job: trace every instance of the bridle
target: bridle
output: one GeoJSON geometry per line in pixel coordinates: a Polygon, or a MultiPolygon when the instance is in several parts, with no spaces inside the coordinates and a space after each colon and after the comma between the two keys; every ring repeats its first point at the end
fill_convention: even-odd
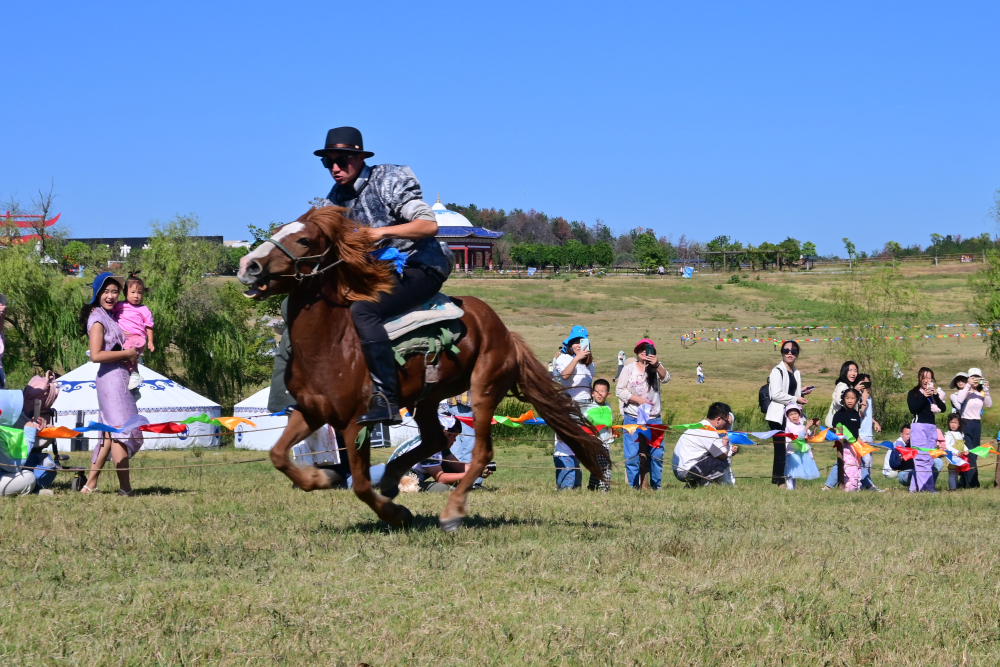
{"type": "Polygon", "coordinates": [[[332,242],[321,254],[310,256],[297,256],[292,253],[279,242],[273,238],[269,238],[262,243],[271,243],[292,260],[295,274],[284,274],[277,277],[294,277],[298,282],[302,282],[304,278],[311,278],[323,273],[343,262],[343,258],[336,260],[322,269],[318,268],[320,264],[333,246],[332,242]],[[301,264],[313,262],[310,273],[302,273],[301,264]]]}

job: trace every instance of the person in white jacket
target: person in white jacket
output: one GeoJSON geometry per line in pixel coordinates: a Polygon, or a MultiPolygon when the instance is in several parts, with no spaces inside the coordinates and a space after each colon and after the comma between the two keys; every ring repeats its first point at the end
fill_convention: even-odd
{"type": "MultiPolygon", "coordinates": [[[[803,406],[809,402],[805,397],[812,391],[812,387],[803,387],[800,373],[794,366],[800,351],[798,343],[792,340],[782,341],[780,348],[782,361],[772,369],[768,381],[770,400],[766,415],[770,430],[783,431],[786,406],[795,403],[803,406]]],[[[772,473],[772,483],[782,488],[787,488],[785,474],[786,443],[784,437],[773,437],[774,455],[772,473]]]]}

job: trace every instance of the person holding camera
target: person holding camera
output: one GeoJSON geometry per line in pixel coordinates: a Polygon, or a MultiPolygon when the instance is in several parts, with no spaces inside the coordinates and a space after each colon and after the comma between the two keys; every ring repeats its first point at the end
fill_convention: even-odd
{"type": "MultiPolygon", "coordinates": [[[[929,451],[937,448],[937,428],[935,422],[936,415],[946,411],[945,396],[943,389],[935,386],[935,377],[932,369],[923,366],[917,372],[918,384],[907,393],[907,405],[914,418],[911,428],[911,446],[929,451]]],[[[935,492],[932,475],[934,462],[930,455],[921,451],[914,459],[914,472],[910,485],[910,492],[935,492]]]]}
{"type": "MultiPolygon", "coordinates": [[[[960,416],[967,450],[980,446],[982,427],[981,419],[984,409],[992,407],[992,401],[989,390],[989,383],[983,379],[981,369],[974,367],[969,369],[967,376],[967,383],[959,387],[957,392],[951,395],[951,402],[960,416]]],[[[980,484],[978,476],[977,455],[970,452],[968,456],[970,469],[964,472],[960,481],[960,486],[964,488],[979,488],[980,484]]],[[[961,382],[961,374],[952,381],[956,385],[961,382]]]]}
{"type": "MultiPolygon", "coordinates": [[[[786,406],[793,404],[804,405],[809,401],[804,397],[812,392],[813,387],[803,387],[800,372],[794,367],[800,352],[799,344],[793,340],[785,340],[780,344],[781,360],[771,371],[768,380],[768,391],[769,401],[765,416],[770,430],[783,431],[786,406]]],[[[772,483],[782,489],[790,488],[786,483],[785,469],[786,465],[786,438],[775,436],[773,440],[774,454],[772,470],[772,483]]]]}
{"type": "MultiPolygon", "coordinates": [[[[586,413],[587,409],[593,405],[591,390],[595,370],[586,328],[575,324],[560,346],[560,354],[553,360],[553,373],[560,382],[568,396],[580,406],[582,412],[586,413]]],[[[556,436],[554,456],[557,490],[579,489],[582,485],[582,471],[577,458],[568,445],[556,436]]]]}
{"type": "MultiPolygon", "coordinates": [[[[652,340],[645,338],[637,343],[634,349],[636,357],[626,360],[626,365],[616,384],[616,394],[619,399],[620,411],[624,418],[624,424],[653,424],[662,425],[660,387],[662,383],[669,382],[670,375],[657,358],[655,345],[652,340]]],[[[658,443],[663,439],[654,437],[652,432],[643,433],[624,430],[623,435],[623,448],[628,484],[634,488],[660,488],[662,479],[663,453],[662,448],[658,443]]]]}

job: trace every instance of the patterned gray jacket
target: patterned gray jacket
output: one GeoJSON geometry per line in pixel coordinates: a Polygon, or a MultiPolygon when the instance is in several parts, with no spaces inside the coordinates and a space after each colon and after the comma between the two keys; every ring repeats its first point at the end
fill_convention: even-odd
{"type": "MultiPolygon", "coordinates": [[[[329,193],[324,204],[345,207],[348,211],[348,216],[360,224],[375,228],[402,224],[418,219],[436,220],[429,204],[423,201],[419,182],[409,167],[400,165],[377,165],[373,167],[366,165],[359,177],[350,186],[344,187],[335,184],[329,193]]],[[[454,264],[453,257],[449,258],[439,242],[432,238],[426,238],[418,241],[403,239],[391,239],[391,245],[400,251],[410,253],[406,265],[422,265],[437,271],[447,278],[454,264]]]]}

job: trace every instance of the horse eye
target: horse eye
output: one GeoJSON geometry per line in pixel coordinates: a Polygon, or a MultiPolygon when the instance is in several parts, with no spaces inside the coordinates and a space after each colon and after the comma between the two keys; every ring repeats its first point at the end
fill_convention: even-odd
{"type": "Polygon", "coordinates": [[[306,238],[301,238],[297,240],[297,242],[305,247],[307,247],[310,245],[310,241],[306,238]]]}

